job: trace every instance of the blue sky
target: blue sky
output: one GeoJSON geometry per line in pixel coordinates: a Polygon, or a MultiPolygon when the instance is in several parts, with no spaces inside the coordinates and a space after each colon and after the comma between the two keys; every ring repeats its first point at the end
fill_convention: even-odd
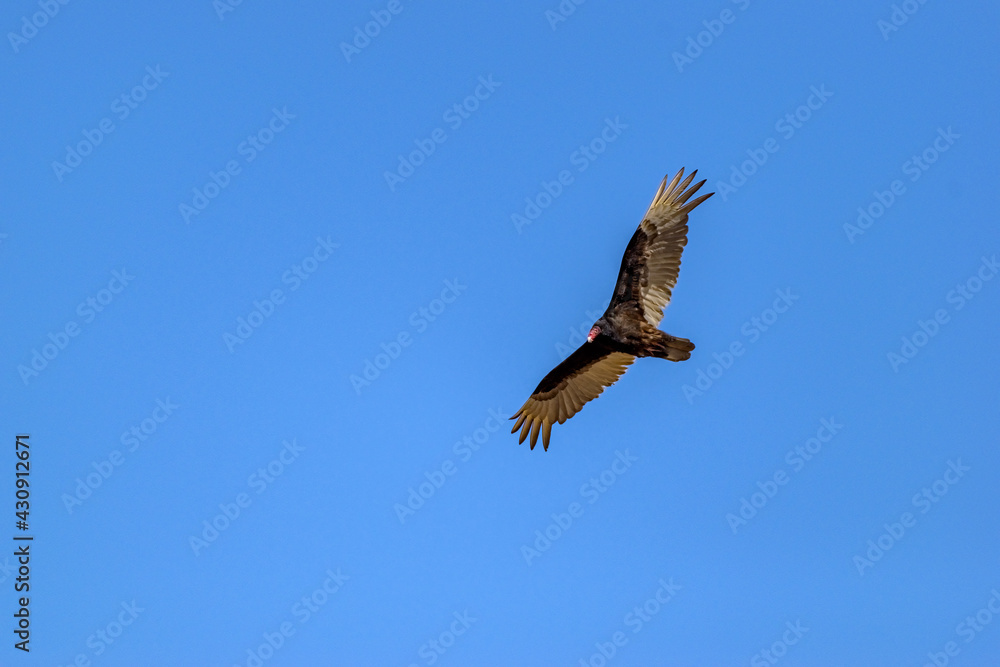
{"type": "MultiPolygon", "coordinates": [[[[182,6],[18,0],[3,9],[0,258],[3,362],[0,366],[8,536],[30,534],[30,654],[17,650],[9,630],[0,663],[57,665],[993,665],[1000,651],[1000,512],[996,504],[1000,280],[997,276],[998,8],[940,3],[602,3],[542,2],[484,7],[455,2],[239,3],[202,1],[182,6]],[[505,421],[607,306],[622,253],[661,178],[682,168],[697,169],[717,194],[693,213],[680,279],[661,328],[698,345],[686,363],[639,360],[614,387],[554,431],[549,452],[517,445],[505,421]],[[14,526],[16,434],[30,435],[30,518],[27,532],[14,526]]],[[[0,558],[0,607],[15,614],[16,557],[0,558]]]]}

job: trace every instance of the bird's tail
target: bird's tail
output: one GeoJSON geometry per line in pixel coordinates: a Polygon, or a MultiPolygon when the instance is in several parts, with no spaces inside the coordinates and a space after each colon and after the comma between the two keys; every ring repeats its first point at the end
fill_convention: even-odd
{"type": "Polygon", "coordinates": [[[689,339],[671,336],[664,333],[656,350],[656,356],[676,362],[689,359],[691,355],[691,351],[695,349],[695,345],[689,339]]]}

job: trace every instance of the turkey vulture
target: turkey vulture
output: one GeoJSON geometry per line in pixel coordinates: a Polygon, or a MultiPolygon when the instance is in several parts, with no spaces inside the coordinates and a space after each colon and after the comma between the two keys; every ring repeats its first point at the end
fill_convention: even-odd
{"type": "Polygon", "coordinates": [[[702,180],[689,188],[697,169],[685,178],[683,167],[669,183],[665,177],[625,251],[616,285],[609,307],[595,323],[581,346],[543,378],[530,397],[511,419],[517,419],[511,433],[521,429],[519,444],[524,442],[530,430],[530,448],[534,448],[541,430],[544,450],[548,448],[552,424],[564,422],[618,379],[637,357],[656,357],[676,361],[687,360],[695,346],[690,340],[669,335],[657,328],[677,280],[683,248],[687,244],[688,213],[713,194],[706,194],[687,202],[706,181],[702,180]]]}

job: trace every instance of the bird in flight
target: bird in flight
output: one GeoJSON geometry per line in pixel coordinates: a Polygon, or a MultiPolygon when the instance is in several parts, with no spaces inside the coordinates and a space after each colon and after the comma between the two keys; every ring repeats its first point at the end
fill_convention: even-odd
{"type": "Polygon", "coordinates": [[[625,251],[610,305],[600,319],[595,322],[584,343],[543,378],[532,394],[511,419],[517,419],[511,433],[521,429],[519,445],[530,435],[530,446],[533,450],[541,431],[544,450],[548,449],[552,424],[565,422],[620,377],[637,357],[657,357],[677,362],[688,359],[695,346],[690,340],[669,335],[657,328],[677,281],[683,249],[687,242],[688,213],[714,193],[705,194],[689,201],[706,180],[689,187],[698,170],[685,177],[682,169],[668,182],[665,177],[625,251]]]}

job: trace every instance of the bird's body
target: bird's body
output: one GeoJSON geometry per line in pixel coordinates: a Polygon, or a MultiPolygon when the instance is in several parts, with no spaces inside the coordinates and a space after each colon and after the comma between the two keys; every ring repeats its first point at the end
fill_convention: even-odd
{"type": "Polygon", "coordinates": [[[543,378],[531,396],[512,418],[517,420],[511,433],[521,429],[520,442],[531,436],[530,445],[533,450],[541,431],[543,446],[547,451],[552,423],[562,423],[617,380],[637,357],[656,357],[676,361],[687,360],[694,346],[688,339],[673,337],[657,328],[677,280],[682,250],[686,243],[688,213],[714,192],[687,202],[703,184],[704,180],[689,188],[696,171],[683,180],[683,168],[668,185],[666,177],[626,249],[613,295],[607,310],[591,329],[586,342],[543,378]]]}

